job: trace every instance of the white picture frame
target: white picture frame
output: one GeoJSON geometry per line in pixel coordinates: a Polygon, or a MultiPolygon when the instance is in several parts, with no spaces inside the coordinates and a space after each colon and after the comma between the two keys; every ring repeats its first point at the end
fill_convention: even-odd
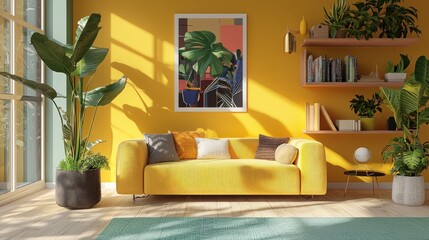
{"type": "MultiPolygon", "coordinates": [[[[175,112],[247,112],[247,23],[246,14],[175,14],[174,35],[175,52],[174,109],[175,112]],[[219,70],[223,68],[223,73],[219,76],[211,71],[211,67],[208,67],[206,71],[201,70],[199,74],[195,71],[194,65],[197,61],[193,61],[190,51],[196,50],[192,44],[199,40],[198,36],[208,36],[204,46],[209,46],[213,35],[215,39],[213,46],[217,46],[211,49],[211,57],[216,56],[220,59],[228,59],[233,54],[231,61],[222,61],[222,66],[213,62],[214,69],[219,70]],[[230,51],[219,51],[223,47],[230,51]],[[186,42],[191,47],[185,47],[186,42]],[[188,33],[187,37],[185,42],[185,34],[188,33]],[[188,53],[182,54],[187,51],[188,53]]],[[[208,62],[201,58],[197,66],[204,66],[208,62]]]]}

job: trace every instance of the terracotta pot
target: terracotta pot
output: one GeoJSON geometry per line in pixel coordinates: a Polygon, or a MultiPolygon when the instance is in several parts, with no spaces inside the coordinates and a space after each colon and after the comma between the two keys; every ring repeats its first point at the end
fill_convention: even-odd
{"type": "Polygon", "coordinates": [[[65,171],[57,169],[56,174],[56,181],[55,185],[56,189],[56,201],[57,205],[68,208],[73,209],[82,209],[91,208],[101,200],[101,190],[100,171],[99,169],[93,170],[89,170],[81,174],[80,172],[76,171],[65,171]]]}
{"type": "Polygon", "coordinates": [[[337,30],[337,32],[335,38],[346,38],[347,36],[347,30],[345,29],[341,29],[337,30]]]}

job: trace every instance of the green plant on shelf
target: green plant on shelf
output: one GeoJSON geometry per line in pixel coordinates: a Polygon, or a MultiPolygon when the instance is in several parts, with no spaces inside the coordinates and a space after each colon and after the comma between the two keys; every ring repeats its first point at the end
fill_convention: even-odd
{"type": "Polygon", "coordinates": [[[383,103],[383,99],[381,97],[379,93],[374,93],[371,98],[367,99],[362,95],[355,95],[355,98],[350,101],[350,109],[358,116],[362,118],[372,118],[378,112],[382,112],[381,104],[383,103]]]}
{"type": "Polygon", "coordinates": [[[401,54],[400,55],[401,59],[400,59],[399,63],[395,65],[390,59],[386,64],[386,73],[404,73],[410,63],[410,61],[407,55],[401,54]]]}
{"type": "Polygon", "coordinates": [[[335,38],[340,30],[347,31],[345,30],[349,27],[351,18],[350,17],[350,10],[349,1],[347,0],[338,0],[331,6],[330,10],[327,10],[324,6],[324,24],[328,25],[329,29],[329,33],[331,38],[335,38]]]}

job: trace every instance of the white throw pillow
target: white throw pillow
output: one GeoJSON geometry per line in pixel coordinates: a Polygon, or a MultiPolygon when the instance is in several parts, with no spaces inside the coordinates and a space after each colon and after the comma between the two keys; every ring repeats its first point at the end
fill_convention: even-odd
{"type": "Polygon", "coordinates": [[[197,159],[230,159],[230,156],[228,148],[228,139],[217,139],[199,138],[195,138],[197,145],[198,151],[197,155],[197,159]]]}

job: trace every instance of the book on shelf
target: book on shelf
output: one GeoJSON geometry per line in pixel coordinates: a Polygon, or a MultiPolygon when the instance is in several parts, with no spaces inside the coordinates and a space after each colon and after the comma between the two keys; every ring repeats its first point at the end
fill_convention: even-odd
{"type": "Polygon", "coordinates": [[[344,69],[345,81],[348,82],[353,82],[357,81],[358,77],[357,58],[353,56],[349,55],[346,55],[343,60],[344,60],[344,69]]]}
{"type": "Polygon", "coordinates": [[[339,131],[361,131],[361,121],[359,120],[336,120],[336,125],[339,131]]]}
{"type": "Polygon", "coordinates": [[[312,104],[308,103],[306,103],[306,129],[309,131],[313,131],[314,113],[314,106],[312,104]]]}
{"type": "Polygon", "coordinates": [[[313,123],[314,125],[313,130],[316,131],[320,131],[320,103],[314,103],[314,123],[313,123]]]}
{"type": "Polygon", "coordinates": [[[320,56],[316,57],[310,54],[307,59],[307,77],[306,81],[309,82],[354,82],[358,80],[358,62],[356,56],[346,55],[343,59],[337,58],[328,58],[328,56],[320,56]]]}
{"type": "Polygon", "coordinates": [[[323,114],[323,115],[329,126],[332,131],[338,131],[329,115],[324,105],[321,105],[321,111],[323,114]]]}
{"type": "Polygon", "coordinates": [[[307,82],[314,82],[314,78],[313,61],[313,56],[311,55],[309,55],[307,59],[307,67],[306,72],[307,70],[307,82]]]}
{"type": "Polygon", "coordinates": [[[306,103],[306,130],[309,131],[320,131],[321,129],[320,125],[321,121],[321,114],[328,124],[329,128],[333,131],[338,131],[328,113],[325,107],[319,103],[306,103]]]}

